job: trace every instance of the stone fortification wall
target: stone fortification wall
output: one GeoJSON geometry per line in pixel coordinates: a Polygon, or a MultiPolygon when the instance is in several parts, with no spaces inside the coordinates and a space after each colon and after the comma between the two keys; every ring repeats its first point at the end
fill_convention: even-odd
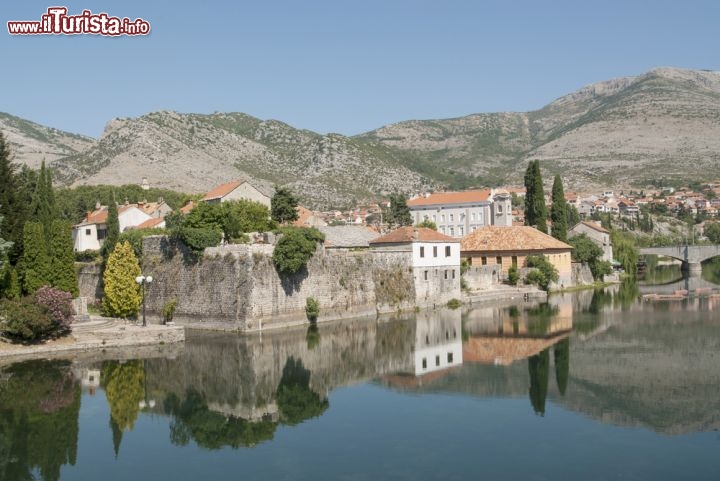
{"type": "Polygon", "coordinates": [[[307,323],[304,312],[307,298],[314,296],[320,303],[319,322],[346,317],[356,317],[412,308],[416,302],[414,279],[409,256],[395,253],[361,251],[355,252],[326,251],[321,246],[302,271],[293,275],[279,275],[272,262],[273,245],[228,245],[207,249],[199,262],[188,262],[183,247],[161,236],[145,237],[143,244],[143,274],[154,276],[154,282],[148,286],[146,302],[148,314],[154,323],[160,321],[163,306],[174,299],[177,303],[175,321],[196,327],[248,330],[307,323]]]}

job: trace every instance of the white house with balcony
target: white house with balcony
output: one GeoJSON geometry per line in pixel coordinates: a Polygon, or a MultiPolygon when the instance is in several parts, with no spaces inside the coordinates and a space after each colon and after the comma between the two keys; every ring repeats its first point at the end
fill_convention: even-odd
{"type": "Polygon", "coordinates": [[[433,221],[437,226],[439,232],[457,238],[461,238],[478,228],[488,225],[508,226],[512,225],[512,213],[511,194],[505,189],[485,189],[456,192],[441,192],[429,194],[412,199],[407,202],[412,217],[415,224],[425,221],[433,221]]]}
{"type": "Polygon", "coordinates": [[[376,251],[401,253],[408,256],[413,270],[416,304],[421,305],[443,304],[454,298],[460,299],[460,240],[427,228],[407,226],[397,229],[370,241],[370,249],[376,251]]]}

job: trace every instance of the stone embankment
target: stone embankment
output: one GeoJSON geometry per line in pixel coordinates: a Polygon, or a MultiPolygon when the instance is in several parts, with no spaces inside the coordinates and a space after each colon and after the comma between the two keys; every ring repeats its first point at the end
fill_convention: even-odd
{"type": "Polygon", "coordinates": [[[39,344],[23,345],[0,342],[0,363],[7,362],[14,362],[29,359],[64,357],[85,352],[99,352],[106,349],[123,347],[154,346],[175,343],[184,342],[185,338],[184,328],[180,326],[168,325],[150,325],[143,327],[139,324],[117,319],[94,317],[87,321],[73,323],[72,333],[67,337],[39,344]]]}

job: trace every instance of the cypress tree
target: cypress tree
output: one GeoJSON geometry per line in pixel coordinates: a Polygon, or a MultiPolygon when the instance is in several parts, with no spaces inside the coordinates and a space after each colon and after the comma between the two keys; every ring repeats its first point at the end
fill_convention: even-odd
{"type": "Polygon", "coordinates": [[[16,170],[16,165],[11,162],[9,148],[1,131],[0,134],[0,213],[4,218],[3,230],[5,239],[14,243],[8,255],[11,263],[15,264],[22,253],[23,228],[25,221],[25,206],[22,201],[22,186],[21,179],[16,170]]]}
{"type": "Polygon", "coordinates": [[[547,212],[545,204],[544,193],[539,160],[531,161],[527,167],[524,180],[526,189],[525,204],[525,225],[534,226],[542,232],[547,233],[547,225],[546,220],[547,216],[547,212]]]}
{"type": "Polygon", "coordinates": [[[560,176],[556,175],[554,179],[552,190],[552,203],[550,215],[552,222],[552,236],[557,239],[563,242],[567,242],[568,218],[567,220],[568,206],[565,197],[562,182],[560,176]]]}
{"type": "Polygon", "coordinates": [[[110,254],[115,248],[120,234],[117,205],[114,201],[109,203],[108,210],[108,214],[106,222],[107,230],[106,236],[101,251],[103,258],[107,259],[110,254]]]}
{"type": "Polygon", "coordinates": [[[565,338],[555,345],[554,348],[555,370],[557,387],[560,394],[564,396],[567,388],[569,375],[569,338],[565,338]]]}
{"type": "Polygon", "coordinates": [[[58,289],[66,292],[70,292],[74,296],[78,296],[78,284],[74,264],[74,255],[72,239],[72,227],[68,221],[54,220],[51,225],[50,234],[50,244],[49,244],[51,260],[51,284],[58,289]]]}
{"type": "Polygon", "coordinates": [[[40,287],[51,284],[50,279],[50,269],[51,263],[48,252],[43,225],[38,222],[30,221],[25,223],[23,240],[24,248],[22,257],[20,261],[21,267],[21,274],[23,290],[26,294],[34,294],[40,287]]]}
{"type": "Polygon", "coordinates": [[[46,229],[45,233],[49,236],[51,222],[55,218],[54,213],[54,195],[52,191],[51,180],[51,176],[45,166],[45,162],[43,160],[30,207],[30,218],[41,223],[46,229]]]}
{"type": "Polygon", "coordinates": [[[102,301],[103,312],[108,316],[125,318],[137,316],[141,300],[140,288],[134,279],[142,273],[139,264],[130,243],[126,241],[117,244],[108,258],[103,276],[105,294],[102,301]]]}

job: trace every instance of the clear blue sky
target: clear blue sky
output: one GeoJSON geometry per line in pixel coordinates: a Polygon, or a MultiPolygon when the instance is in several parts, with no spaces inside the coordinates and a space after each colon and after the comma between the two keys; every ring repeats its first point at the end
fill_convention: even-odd
{"type": "Polygon", "coordinates": [[[153,0],[38,2],[5,0],[0,7],[3,28],[0,34],[0,110],[49,126],[97,137],[111,118],[136,116],[163,109],[187,112],[241,111],[265,119],[278,119],[300,128],[353,135],[401,120],[455,117],[480,112],[532,110],[587,84],[620,76],[637,75],[658,66],[720,70],[720,2],[715,1],[480,1],[338,0],[316,1],[157,1],[153,0]],[[141,17],[151,23],[152,33],[146,37],[55,36],[12,36],[7,33],[7,20],[38,20],[49,6],[66,5],[71,15],[85,10],[133,19],[141,17]]]}

